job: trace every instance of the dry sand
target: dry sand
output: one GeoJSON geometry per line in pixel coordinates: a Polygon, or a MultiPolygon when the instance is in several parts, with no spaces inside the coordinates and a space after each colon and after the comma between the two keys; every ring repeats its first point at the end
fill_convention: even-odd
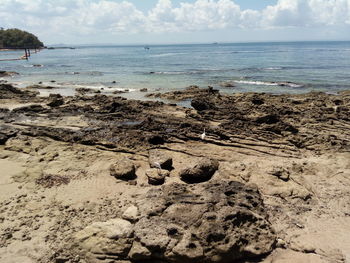
{"type": "MultiPolygon", "coordinates": [[[[158,133],[157,127],[152,130],[141,124],[136,127],[126,124],[115,135],[118,140],[111,146],[110,135],[102,133],[84,143],[79,139],[71,140],[68,133],[103,125],[95,120],[95,126],[84,114],[62,110],[59,114],[57,108],[37,112],[25,111],[11,115],[6,111],[0,118],[1,131],[11,128],[17,131],[8,137],[0,149],[0,263],[55,262],[90,262],[82,256],[69,251],[75,234],[94,222],[102,222],[121,217],[127,208],[150,189],[162,187],[149,185],[145,172],[149,169],[148,149],[156,148],[171,156],[174,168],[166,179],[165,184],[177,183],[184,184],[178,175],[180,170],[202,157],[217,159],[220,164],[212,179],[237,181],[249,185],[254,184],[258,187],[277,238],[272,252],[268,255],[244,262],[294,263],[319,262],[350,262],[350,150],[349,145],[350,121],[344,117],[332,117],[333,123],[320,121],[315,117],[306,123],[292,124],[299,129],[298,134],[306,134],[316,141],[313,145],[298,148],[295,144],[287,143],[292,133],[262,136],[258,131],[253,132],[244,122],[241,129],[250,129],[246,134],[236,128],[230,128],[229,138],[219,139],[217,130],[226,120],[221,117],[209,118],[210,112],[201,119],[196,117],[199,113],[195,110],[172,106],[153,104],[149,107],[144,105],[139,107],[142,112],[120,111],[121,118],[139,120],[151,116],[167,129],[167,122],[190,123],[199,127],[192,132],[170,131],[163,144],[156,145],[147,143],[143,140],[134,142],[133,137],[143,133],[158,133]],[[118,180],[110,175],[110,165],[116,163],[121,157],[129,159],[136,167],[137,180],[133,181],[118,180]],[[203,122],[207,128],[205,140],[199,140],[203,122]],[[321,140],[319,136],[336,136],[338,141],[321,140]],[[55,133],[62,129],[63,133],[53,137],[51,128],[55,128],[55,133]]],[[[43,98],[0,99],[2,108],[14,109],[33,103],[45,105],[43,98]]],[[[101,105],[92,101],[75,98],[65,98],[65,105],[88,105],[104,117],[101,105]]],[[[343,108],[350,109],[349,95],[340,96],[343,108]]],[[[295,98],[285,96],[292,101],[299,99],[304,101],[313,100],[313,94],[295,98]]],[[[122,100],[121,104],[129,106],[135,103],[122,100]]],[[[263,95],[267,105],[269,95],[263,95]]],[[[242,95],[241,99],[252,95],[242,95]]]]}

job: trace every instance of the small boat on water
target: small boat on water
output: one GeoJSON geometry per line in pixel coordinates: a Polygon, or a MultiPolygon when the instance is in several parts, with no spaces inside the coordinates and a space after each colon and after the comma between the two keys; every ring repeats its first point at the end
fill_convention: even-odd
{"type": "Polygon", "coordinates": [[[145,50],[149,50],[151,48],[147,46],[144,47],[145,50]]]}

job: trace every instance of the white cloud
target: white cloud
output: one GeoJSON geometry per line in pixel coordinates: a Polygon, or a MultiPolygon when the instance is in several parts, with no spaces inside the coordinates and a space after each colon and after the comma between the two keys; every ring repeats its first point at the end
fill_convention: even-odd
{"type": "Polygon", "coordinates": [[[279,0],[275,6],[270,6],[263,10],[264,18],[261,25],[266,26],[281,27],[288,26],[319,26],[342,25],[349,24],[350,16],[350,0],[279,0]]]}
{"type": "Polygon", "coordinates": [[[139,11],[133,3],[126,1],[118,2],[111,0],[79,0],[75,1],[67,0],[0,0],[0,26],[7,28],[12,27],[22,28],[48,36],[53,34],[65,36],[72,35],[86,35],[107,33],[112,34],[150,32],[156,33],[169,32],[186,32],[236,28],[256,28],[261,29],[291,27],[334,26],[350,26],[350,0],[279,0],[275,6],[268,6],[262,10],[243,10],[232,0],[198,0],[193,3],[186,3],[185,1],[178,6],[174,6],[170,0],[159,0],[155,7],[147,12],[139,11]]]}

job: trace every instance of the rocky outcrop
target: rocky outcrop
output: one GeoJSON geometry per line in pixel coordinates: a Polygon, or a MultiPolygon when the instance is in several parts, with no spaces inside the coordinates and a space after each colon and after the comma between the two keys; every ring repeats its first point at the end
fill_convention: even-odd
{"type": "Polygon", "coordinates": [[[159,188],[152,189],[138,199],[137,205],[140,211],[140,218],[135,224],[122,219],[115,219],[104,222],[94,223],[75,235],[76,245],[88,262],[118,262],[124,260],[128,261],[153,262],[157,261],[179,263],[201,262],[206,263],[212,262],[223,263],[235,262],[237,260],[259,257],[272,251],[275,243],[276,236],[269,222],[260,194],[256,188],[233,181],[214,181],[203,184],[197,185],[172,184],[159,188]]]}
{"type": "Polygon", "coordinates": [[[48,104],[47,105],[51,107],[56,107],[60,106],[64,104],[64,100],[62,96],[59,94],[50,94],[49,96],[49,100],[50,100],[48,104]]]}
{"type": "Polygon", "coordinates": [[[136,169],[134,163],[133,165],[132,161],[126,158],[120,160],[114,164],[113,163],[110,167],[110,171],[111,175],[115,177],[116,179],[125,180],[132,180],[136,178],[136,174],[135,173],[136,169]]]}
{"type": "Polygon", "coordinates": [[[33,105],[24,106],[13,109],[13,112],[16,113],[39,113],[45,110],[45,109],[42,105],[38,104],[31,104],[33,105]]]}
{"type": "Polygon", "coordinates": [[[168,176],[169,176],[169,171],[160,169],[149,169],[147,170],[146,171],[146,175],[148,179],[148,183],[152,185],[161,185],[165,182],[165,178],[168,176]]]}
{"type": "Polygon", "coordinates": [[[219,162],[216,160],[211,159],[207,158],[203,158],[199,160],[198,160],[192,167],[186,168],[179,172],[179,175],[182,180],[188,183],[198,183],[207,181],[211,179],[211,178],[218,169],[219,167],[219,162]]]}
{"type": "Polygon", "coordinates": [[[155,149],[156,150],[150,150],[149,153],[149,161],[150,167],[161,169],[170,170],[172,169],[173,161],[171,156],[166,153],[166,152],[155,149]]]}
{"type": "Polygon", "coordinates": [[[19,75],[19,73],[15,72],[4,71],[0,71],[0,77],[11,77],[17,75],[19,75]]]}
{"type": "Polygon", "coordinates": [[[160,98],[164,99],[177,101],[186,100],[194,98],[198,96],[207,96],[218,95],[219,91],[214,89],[210,86],[206,89],[202,89],[197,86],[193,85],[188,87],[184,90],[180,91],[174,91],[162,93],[150,93],[145,96],[147,97],[160,98]]]}
{"type": "Polygon", "coordinates": [[[17,130],[13,128],[6,125],[0,125],[0,145],[4,145],[7,141],[9,139],[12,137],[16,136],[18,132],[17,130]]]}
{"type": "Polygon", "coordinates": [[[24,90],[19,89],[9,84],[0,84],[0,99],[5,99],[24,98],[30,98],[34,97],[39,93],[35,92],[24,90]]]}

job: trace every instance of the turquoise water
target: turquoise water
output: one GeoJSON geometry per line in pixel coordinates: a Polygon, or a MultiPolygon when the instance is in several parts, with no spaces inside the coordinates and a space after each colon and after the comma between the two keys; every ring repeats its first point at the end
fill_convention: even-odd
{"type": "MultiPolygon", "coordinates": [[[[212,86],[228,93],[239,92],[299,93],[313,91],[336,92],[340,90],[350,89],[350,42],[297,42],[293,43],[251,43],[229,44],[175,45],[165,45],[149,46],[148,50],[141,46],[78,46],[73,49],[64,49],[44,50],[31,56],[30,61],[18,61],[0,62],[0,70],[20,72],[20,76],[10,79],[21,87],[41,81],[45,84],[60,87],[65,87],[69,91],[73,87],[88,87],[94,89],[104,88],[105,92],[126,89],[130,90],[129,97],[139,97],[139,89],[146,88],[150,91],[165,91],[182,89],[190,85],[197,85],[203,87],[212,86]],[[225,82],[230,82],[236,86],[224,88],[219,85],[225,82]]],[[[23,52],[0,52],[0,59],[20,56],[23,52]]]]}

